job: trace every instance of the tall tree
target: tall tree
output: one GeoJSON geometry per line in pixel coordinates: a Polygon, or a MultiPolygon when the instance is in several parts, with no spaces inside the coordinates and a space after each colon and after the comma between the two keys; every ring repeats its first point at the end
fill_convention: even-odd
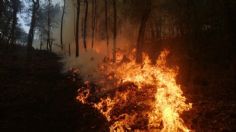
{"type": "Polygon", "coordinates": [[[64,0],[63,7],[62,15],[61,20],[61,30],[60,37],[61,45],[61,49],[62,51],[64,46],[63,41],[63,29],[64,19],[65,9],[66,5],[66,1],[64,0]]]}
{"type": "Polygon", "coordinates": [[[31,23],[28,35],[28,43],[27,41],[28,53],[32,48],[32,46],[34,37],[34,33],[36,24],[37,14],[39,7],[39,0],[32,0],[33,4],[32,14],[31,19],[31,23]]]}
{"type": "Polygon", "coordinates": [[[12,15],[12,22],[10,35],[9,40],[9,41],[12,46],[15,42],[15,38],[16,40],[15,35],[17,23],[17,15],[19,11],[20,7],[20,1],[18,0],[13,0],[12,3],[13,12],[12,15]]]}
{"type": "Polygon", "coordinates": [[[11,28],[10,25],[11,27],[12,13],[11,3],[12,2],[8,1],[1,0],[1,4],[0,11],[1,14],[0,19],[0,29],[2,34],[0,39],[3,40],[7,40],[5,39],[9,40],[9,39],[5,37],[9,37],[9,29],[11,28]]]}
{"type": "Polygon", "coordinates": [[[47,50],[48,50],[52,51],[52,47],[51,34],[51,13],[50,15],[51,11],[51,0],[48,0],[47,13],[47,29],[48,27],[47,32],[47,50]]]}
{"type": "Polygon", "coordinates": [[[2,17],[2,13],[4,8],[3,7],[3,3],[4,5],[3,0],[0,0],[0,20],[2,17]]]}
{"type": "Polygon", "coordinates": [[[92,0],[92,42],[91,46],[93,49],[94,45],[95,33],[96,26],[96,22],[97,10],[97,4],[96,0],[92,0]]]}
{"type": "Polygon", "coordinates": [[[151,2],[152,1],[148,0],[146,1],[145,2],[145,8],[142,16],[140,25],[139,29],[137,42],[136,49],[137,50],[136,53],[136,61],[137,63],[141,63],[142,61],[142,49],[143,51],[142,45],[144,42],[144,38],[146,26],[146,24],[150,15],[151,11],[151,2]]]}
{"type": "Polygon", "coordinates": [[[52,39],[53,41],[52,37],[53,37],[51,34],[52,29],[57,28],[59,26],[61,18],[60,14],[61,8],[62,7],[58,4],[54,5],[54,4],[51,5],[49,15],[48,12],[49,11],[48,8],[49,8],[48,3],[46,3],[41,5],[40,5],[39,9],[38,9],[36,25],[37,32],[39,36],[43,35],[39,38],[41,39],[42,38],[42,42],[43,41],[45,40],[47,42],[45,42],[47,50],[51,50],[53,42],[52,44],[52,39]],[[50,17],[49,19],[49,23],[48,21],[48,17],[50,17]],[[49,35],[51,37],[48,37],[48,33],[49,35]],[[50,29],[50,33],[49,31],[50,29]],[[53,16],[55,17],[52,17],[53,16]]]}
{"type": "Polygon", "coordinates": [[[80,0],[77,0],[77,11],[76,15],[77,13],[76,18],[76,30],[75,41],[76,43],[75,42],[76,46],[76,57],[79,57],[79,22],[80,18],[79,20],[80,16],[80,0]]]}
{"type": "Polygon", "coordinates": [[[109,40],[108,27],[108,1],[106,0],[104,0],[105,12],[105,35],[106,33],[105,37],[106,35],[107,50],[107,55],[109,55],[109,40]]]}
{"type": "Polygon", "coordinates": [[[117,61],[116,60],[116,43],[117,29],[117,13],[116,0],[113,0],[113,62],[117,61]]]}
{"type": "Polygon", "coordinates": [[[86,42],[87,38],[86,40],[87,36],[87,25],[88,11],[88,0],[84,0],[85,4],[85,13],[83,27],[83,39],[84,49],[87,50],[87,40],[86,42]]]}

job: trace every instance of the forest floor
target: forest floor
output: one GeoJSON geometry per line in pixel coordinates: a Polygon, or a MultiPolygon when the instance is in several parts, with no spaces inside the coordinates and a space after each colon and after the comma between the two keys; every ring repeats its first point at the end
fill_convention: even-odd
{"type": "Polygon", "coordinates": [[[59,63],[60,57],[52,53],[34,50],[32,53],[31,58],[26,58],[26,49],[23,47],[17,47],[11,48],[0,46],[0,111],[1,109],[0,118],[0,132],[13,132],[17,131],[22,132],[55,132],[96,131],[104,130],[106,129],[104,125],[106,121],[104,119],[99,113],[88,106],[83,105],[76,102],[76,98],[77,90],[74,84],[67,79],[68,75],[61,74],[62,63],[59,63]]]}
{"type": "MultiPolygon", "coordinates": [[[[71,74],[62,74],[61,72],[63,64],[58,60],[62,59],[55,54],[44,51],[33,50],[31,58],[27,58],[25,47],[20,47],[8,48],[0,46],[0,124],[0,132],[11,132],[15,131],[24,132],[92,132],[108,131],[108,124],[104,117],[95,110],[88,106],[83,105],[76,101],[77,89],[77,85],[70,80],[71,74]]],[[[201,68],[196,64],[193,63],[190,72],[188,72],[188,64],[180,66],[180,75],[182,75],[183,85],[183,90],[189,102],[193,102],[193,108],[190,112],[186,112],[183,117],[188,127],[199,132],[216,132],[220,131],[228,132],[232,132],[236,131],[236,102],[235,104],[236,96],[235,88],[236,84],[235,68],[220,68],[218,69],[214,66],[206,66],[210,69],[201,68]],[[193,76],[188,82],[188,77],[183,77],[187,74],[192,74],[193,76]]],[[[78,77],[77,84],[80,79],[78,77]]]]}

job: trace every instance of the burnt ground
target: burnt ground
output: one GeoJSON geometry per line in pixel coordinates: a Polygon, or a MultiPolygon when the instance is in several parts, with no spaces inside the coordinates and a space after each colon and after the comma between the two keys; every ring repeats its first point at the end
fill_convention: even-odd
{"type": "Polygon", "coordinates": [[[9,48],[1,45],[0,48],[0,112],[0,132],[13,132],[17,131],[22,132],[70,132],[97,131],[106,130],[104,117],[102,116],[96,111],[89,107],[78,103],[75,99],[77,92],[77,90],[74,84],[67,80],[67,76],[60,73],[62,66],[59,62],[60,57],[56,56],[55,54],[44,51],[40,51],[34,50],[30,59],[26,57],[26,48],[18,46],[9,48]]]}
{"type": "MultiPolygon", "coordinates": [[[[76,80],[77,84],[71,82],[70,75],[61,74],[62,65],[59,61],[60,57],[52,53],[34,50],[30,58],[26,58],[26,49],[23,47],[17,47],[11,48],[0,46],[0,128],[0,132],[13,132],[17,131],[22,132],[92,132],[108,131],[107,123],[102,115],[98,112],[90,107],[76,102],[75,98],[77,94],[77,86],[81,79],[76,80]]],[[[224,56],[220,59],[215,60],[211,58],[206,60],[181,56],[179,60],[174,57],[171,61],[177,64],[180,68],[178,81],[182,86],[183,91],[189,102],[193,102],[193,107],[191,111],[184,113],[182,116],[188,127],[199,132],[235,132],[236,130],[236,77],[236,62],[234,58],[227,60],[224,56]]],[[[181,53],[172,53],[173,56],[181,53]]]]}

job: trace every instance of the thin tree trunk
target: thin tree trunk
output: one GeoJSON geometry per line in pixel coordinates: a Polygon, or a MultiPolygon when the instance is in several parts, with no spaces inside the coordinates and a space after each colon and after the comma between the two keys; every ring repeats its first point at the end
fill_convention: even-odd
{"type": "Polygon", "coordinates": [[[11,30],[9,41],[12,46],[15,42],[15,32],[17,23],[17,19],[18,7],[19,6],[16,0],[15,2],[14,0],[13,5],[13,14],[12,18],[13,20],[11,30]]]}
{"type": "Polygon", "coordinates": [[[51,4],[51,0],[48,0],[48,23],[47,27],[48,25],[47,39],[47,50],[51,50],[50,51],[52,50],[51,47],[52,49],[51,44],[51,33],[50,35],[51,31],[51,25],[50,12],[51,4]]]}
{"type": "Polygon", "coordinates": [[[32,0],[33,4],[33,8],[32,12],[31,23],[30,29],[28,34],[28,38],[27,47],[29,53],[31,51],[34,37],[34,33],[36,24],[36,15],[39,8],[39,0],[33,1],[35,0],[32,0]]]}
{"type": "Polygon", "coordinates": [[[41,31],[40,38],[40,50],[42,50],[43,40],[43,33],[41,31]]]}
{"type": "Polygon", "coordinates": [[[0,8],[1,6],[0,11],[0,19],[2,17],[3,7],[3,0],[0,0],[0,8]]]}
{"type": "Polygon", "coordinates": [[[84,20],[83,33],[83,39],[84,49],[87,50],[87,38],[86,40],[87,36],[87,23],[88,9],[88,0],[84,0],[85,4],[85,15],[84,20]]]}
{"type": "Polygon", "coordinates": [[[76,25],[76,33],[75,37],[76,47],[76,57],[79,57],[79,25],[80,11],[80,0],[77,0],[77,10],[76,25]]]}
{"type": "Polygon", "coordinates": [[[114,17],[113,15],[114,19],[113,17],[114,22],[113,25],[114,23],[113,28],[113,62],[117,61],[116,60],[116,43],[117,29],[117,13],[116,4],[116,0],[113,0],[113,11],[114,15],[113,13],[114,17]]]}
{"type": "Polygon", "coordinates": [[[69,52],[69,56],[71,56],[71,46],[69,42],[69,48],[68,46],[69,50],[68,48],[69,52]]]}
{"type": "Polygon", "coordinates": [[[97,6],[96,8],[97,4],[96,6],[96,0],[93,0],[92,3],[92,12],[93,16],[91,17],[93,17],[92,20],[93,18],[92,23],[92,44],[91,45],[93,49],[94,46],[95,32],[96,27],[96,23],[97,9],[96,10],[97,6]]]}
{"type": "Polygon", "coordinates": [[[11,24],[10,25],[11,21],[11,18],[9,16],[7,19],[7,24],[5,28],[4,26],[3,35],[3,36],[7,36],[7,41],[9,44],[10,36],[8,28],[10,28],[11,24]]]}
{"type": "Polygon", "coordinates": [[[108,1],[106,0],[104,0],[105,8],[105,29],[106,35],[107,49],[107,56],[109,56],[109,40],[108,27],[108,1]]]}
{"type": "Polygon", "coordinates": [[[139,29],[137,44],[136,47],[137,45],[136,50],[136,62],[138,63],[142,63],[142,53],[143,49],[142,45],[144,42],[144,38],[146,26],[146,24],[148,20],[149,16],[151,12],[150,3],[150,1],[149,0],[147,1],[145,6],[146,6],[142,17],[141,19],[141,23],[139,29]]]}
{"type": "Polygon", "coordinates": [[[63,31],[64,17],[65,11],[66,1],[64,0],[63,10],[62,14],[61,23],[61,30],[60,37],[61,45],[61,49],[62,51],[64,46],[63,43],[63,31]]]}

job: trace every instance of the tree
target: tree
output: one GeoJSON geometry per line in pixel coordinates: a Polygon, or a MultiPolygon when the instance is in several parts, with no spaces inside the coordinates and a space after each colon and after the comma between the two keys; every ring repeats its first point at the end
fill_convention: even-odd
{"type": "Polygon", "coordinates": [[[12,46],[15,42],[15,38],[16,40],[15,35],[17,23],[17,15],[20,9],[20,1],[18,0],[13,0],[12,3],[13,12],[12,15],[12,22],[10,35],[9,40],[9,41],[12,46]]]}
{"type": "Polygon", "coordinates": [[[47,29],[48,27],[47,32],[47,50],[48,50],[52,51],[52,47],[51,32],[51,14],[50,13],[51,9],[50,11],[51,7],[51,0],[48,0],[47,13],[47,29]]]}
{"type": "Polygon", "coordinates": [[[96,23],[97,9],[97,4],[96,0],[92,0],[92,42],[91,46],[93,49],[94,45],[94,39],[95,35],[96,23]]]}
{"type": "Polygon", "coordinates": [[[116,43],[117,29],[117,11],[116,4],[116,0],[113,0],[113,22],[114,20],[113,25],[113,62],[117,61],[116,60],[116,43]]]}
{"type": "Polygon", "coordinates": [[[150,15],[151,9],[151,5],[150,0],[146,0],[148,1],[145,1],[145,9],[142,16],[140,25],[138,35],[136,51],[136,61],[137,63],[141,63],[142,61],[142,44],[144,44],[144,38],[146,26],[147,21],[150,15]]]}
{"type": "Polygon", "coordinates": [[[77,13],[76,18],[76,33],[75,37],[76,47],[76,57],[79,57],[79,22],[80,18],[79,20],[80,14],[80,0],[77,0],[77,11],[76,15],[77,13]]]}
{"type": "Polygon", "coordinates": [[[27,41],[28,52],[32,49],[33,39],[34,39],[34,35],[36,24],[37,14],[39,7],[39,0],[32,0],[33,6],[32,12],[31,23],[28,35],[28,43],[27,41]]]}
{"type": "Polygon", "coordinates": [[[3,0],[0,0],[0,18],[2,18],[3,6],[4,5],[3,0]]]}
{"type": "MultiPolygon", "coordinates": [[[[61,20],[61,16],[59,15],[61,10],[61,8],[60,4],[51,4],[50,9],[49,15],[48,12],[49,11],[48,8],[49,8],[48,3],[42,3],[39,8],[38,11],[37,15],[36,28],[37,33],[41,42],[40,43],[42,42],[41,47],[41,49],[43,45],[43,41],[47,41],[45,42],[46,46],[46,49],[52,51],[52,46],[54,45],[53,40],[54,40],[52,35],[51,35],[53,30],[57,28],[58,28],[59,25],[61,20]],[[48,17],[50,17],[50,21],[48,21],[48,17]],[[49,33],[50,37],[48,35],[49,33]],[[55,17],[52,17],[53,16],[55,17]]],[[[60,48],[60,45],[59,46],[60,48]]]]}
{"type": "Polygon", "coordinates": [[[66,1],[64,0],[63,7],[62,15],[61,20],[61,30],[60,37],[61,45],[61,49],[62,51],[64,46],[62,45],[64,45],[63,42],[63,31],[64,17],[65,11],[66,1]]]}
{"type": "Polygon", "coordinates": [[[11,2],[7,0],[5,1],[3,1],[1,0],[2,4],[1,8],[0,11],[1,9],[0,25],[1,39],[0,37],[1,41],[5,41],[10,39],[7,39],[10,37],[9,32],[10,34],[9,29],[11,29],[11,24],[12,16],[11,18],[12,14],[12,9],[11,2]]]}
{"type": "Polygon", "coordinates": [[[87,36],[87,24],[88,10],[88,0],[84,0],[85,4],[85,12],[84,21],[83,26],[84,24],[83,29],[83,39],[84,49],[87,50],[87,44],[86,40],[87,36]]]}
{"type": "Polygon", "coordinates": [[[104,0],[105,12],[105,35],[106,33],[105,37],[106,35],[107,49],[107,55],[109,55],[109,40],[108,27],[108,1],[106,0],[104,0]]]}

